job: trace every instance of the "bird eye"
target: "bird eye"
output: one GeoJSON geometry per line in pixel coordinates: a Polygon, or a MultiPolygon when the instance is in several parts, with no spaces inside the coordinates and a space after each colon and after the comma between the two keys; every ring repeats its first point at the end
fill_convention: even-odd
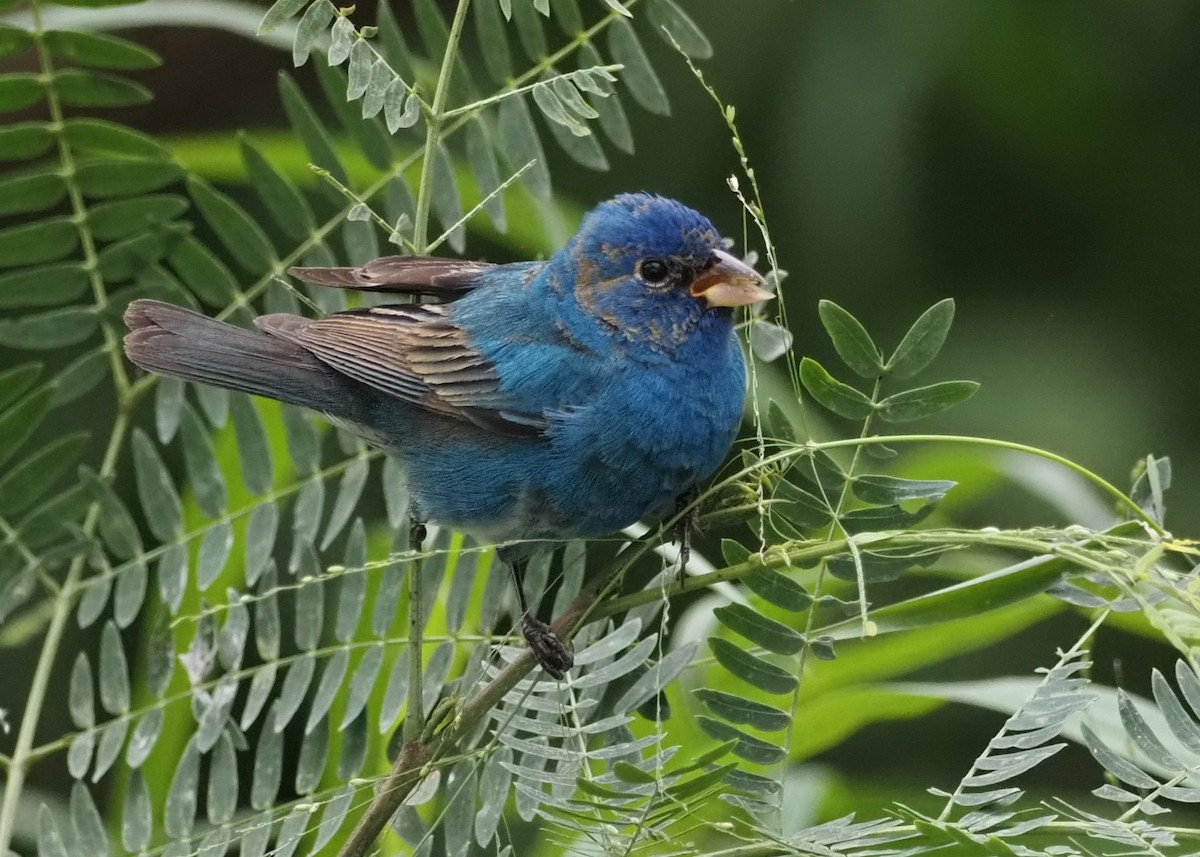
{"type": "Polygon", "coordinates": [[[652,258],[641,262],[639,270],[641,277],[647,282],[653,284],[657,284],[661,283],[667,279],[670,273],[668,266],[663,260],[652,258]]]}

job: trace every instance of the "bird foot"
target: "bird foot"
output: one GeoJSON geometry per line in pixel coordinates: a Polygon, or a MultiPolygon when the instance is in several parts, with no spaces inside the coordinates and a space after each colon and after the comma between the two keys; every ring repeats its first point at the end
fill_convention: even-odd
{"type": "Polygon", "coordinates": [[[522,623],[522,632],[538,662],[547,673],[556,680],[561,680],[574,664],[573,651],[569,645],[562,642],[546,623],[525,614],[522,623]]]}

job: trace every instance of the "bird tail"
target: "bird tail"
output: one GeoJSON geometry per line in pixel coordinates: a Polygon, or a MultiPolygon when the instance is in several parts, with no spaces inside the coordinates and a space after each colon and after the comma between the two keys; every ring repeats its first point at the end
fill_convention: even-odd
{"type": "Polygon", "coordinates": [[[275,337],[237,327],[167,303],[145,299],[132,302],[123,316],[130,332],[124,339],[126,355],[138,366],[160,374],[266,397],[342,416],[354,393],[347,389],[349,382],[303,348],[275,337]]]}

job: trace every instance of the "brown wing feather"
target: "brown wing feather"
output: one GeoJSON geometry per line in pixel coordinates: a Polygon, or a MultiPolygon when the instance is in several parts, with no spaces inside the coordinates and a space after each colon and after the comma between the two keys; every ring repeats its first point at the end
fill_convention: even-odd
{"type": "Polygon", "coordinates": [[[376,259],[358,267],[294,267],[288,270],[290,274],[307,282],[336,288],[440,296],[451,300],[474,288],[481,274],[494,266],[489,263],[432,257],[389,256],[376,259]]]}
{"type": "Polygon", "coordinates": [[[448,319],[442,306],[411,304],[354,310],[315,320],[287,314],[266,315],[254,321],[262,330],[301,346],[335,370],[390,395],[440,414],[467,420],[497,433],[521,436],[537,435],[544,427],[543,415],[518,412],[502,393],[496,368],[471,345],[465,333],[448,319]]]}

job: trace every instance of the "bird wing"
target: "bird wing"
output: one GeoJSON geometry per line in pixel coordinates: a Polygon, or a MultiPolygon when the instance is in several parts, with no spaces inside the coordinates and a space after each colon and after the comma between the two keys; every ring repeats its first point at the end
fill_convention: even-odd
{"type": "Polygon", "coordinates": [[[546,426],[544,414],[522,411],[502,389],[497,368],[472,345],[464,331],[452,323],[442,305],[407,304],[357,309],[314,320],[284,313],[262,316],[254,322],[264,331],[301,346],[335,370],[387,394],[433,412],[462,419],[499,434],[530,437],[539,435],[546,426]]]}
{"type": "Polygon", "coordinates": [[[496,266],[489,263],[432,257],[404,256],[389,256],[375,259],[357,267],[294,267],[288,270],[290,274],[307,282],[335,288],[394,293],[421,294],[453,299],[473,289],[478,283],[480,275],[496,266]]]}

